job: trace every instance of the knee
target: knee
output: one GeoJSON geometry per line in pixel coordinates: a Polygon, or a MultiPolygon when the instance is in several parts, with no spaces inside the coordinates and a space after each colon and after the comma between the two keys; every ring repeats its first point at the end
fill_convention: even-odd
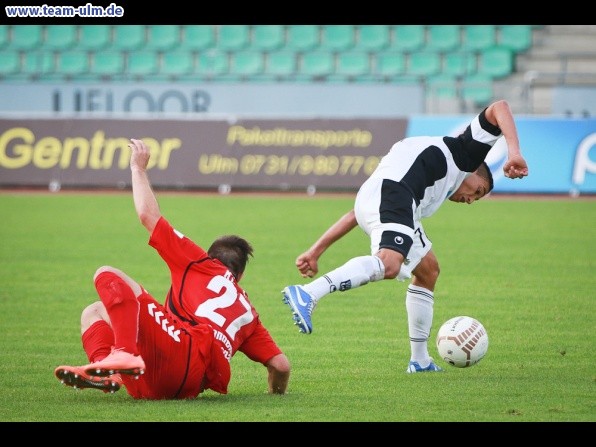
{"type": "Polygon", "coordinates": [[[387,279],[395,279],[398,275],[400,271],[401,265],[401,264],[397,265],[393,265],[385,266],[385,273],[384,278],[387,279]]]}
{"type": "Polygon", "coordinates": [[[435,257],[428,259],[423,263],[416,268],[413,273],[415,278],[414,284],[433,290],[440,274],[440,267],[435,257]]]}
{"type": "Polygon", "coordinates": [[[84,308],[81,314],[81,332],[83,333],[91,326],[96,322],[100,320],[106,320],[109,324],[109,318],[105,309],[105,307],[101,301],[97,301],[84,308]]]}
{"type": "Polygon", "coordinates": [[[424,274],[427,280],[432,282],[436,282],[439,276],[440,272],[440,267],[436,258],[429,262],[427,267],[428,268],[424,269],[424,274]]]}
{"type": "Polygon", "coordinates": [[[387,249],[380,249],[376,257],[382,262],[383,268],[383,279],[395,279],[398,275],[400,271],[402,265],[404,261],[404,256],[399,252],[393,250],[387,249]]]}
{"type": "Polygon", "coordinates": [[[97,269],[93,277],[94,283],[97,278],[101,274],[106,272],[110,272],[119,275],[117,276],[121,276],[121,272],[120,270],[110,266],[102,266],[97,269]]]}
{"type": "Polygon", "coordinates": [[[102,274],[110,274],[115,275],[118,279],[118,283],[128,286],[132,291],[135,297],[139,297],[143,290],[140,285],[121,270],[110,266],[102,266],[96,270],[93,279],[94,284],[96,284],[97,289],[98,279],[102,274]]]}

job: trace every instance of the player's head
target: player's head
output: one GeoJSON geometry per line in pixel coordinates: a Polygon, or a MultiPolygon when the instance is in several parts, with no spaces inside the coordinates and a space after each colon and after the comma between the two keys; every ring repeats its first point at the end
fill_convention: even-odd
{"type": "Polygon", "coordinates": [[[212,243],[208,250],[208,255],[212,258],[220,260],[230,271],[236,278],[239,281],[245,269],[249,256],[253,256],[253,249],[250,243],[241,237],[234,235],[226,235],[218,238],[212,243]]]}
{"type": "Polygon", "coordinates": [[[476,174],[483,178],[487,183],[488,185],[485,195],[491,192],[494,186],[494,182],[493,178],[492,173],[488,165],[484,160],[482,163],[476,171],[476,174]]]}
{"type": "Polygon", "coordinates": [[[479,199],[487,195],[493,189],[494,185],[492,174],[486,162],[483,162],[476,171],[468,175],[457,190],[449,197],[449,200],[460,203],[466,203],[470,204],[479,199]]]}

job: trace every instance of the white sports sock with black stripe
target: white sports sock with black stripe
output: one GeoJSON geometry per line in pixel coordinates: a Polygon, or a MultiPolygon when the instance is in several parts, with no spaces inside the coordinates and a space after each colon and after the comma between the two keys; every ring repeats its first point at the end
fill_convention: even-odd
{"type": "Polygon", "coordinates": [[[411,356],[410,360],[418,362],[422,367],[426,367],[430,362],[430,356],[428,352],[428,340],[433,320],[433,314],[434,296],[433,292],[425,288],[409,284],[407,289],[406,298],[406,307],[408,319],[408,327],[411,351],[411,356]]]}
{"type": "Polygon", "coordinates": [[[384,278],[384,266],[380,259],[375,256],[369,255],[352,258],[343,265],[313,281],[303,286],[303,289],[312,295],[315,302],[327,294],[337,291],[344,291],[356,288],[374,281],[378,281],[384,278]]]}

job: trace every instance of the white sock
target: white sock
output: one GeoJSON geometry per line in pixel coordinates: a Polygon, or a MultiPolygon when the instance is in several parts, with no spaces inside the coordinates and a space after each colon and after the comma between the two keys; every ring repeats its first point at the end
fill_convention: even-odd
{"type": "Polygon", "coordinates": [[[408,319],[408,327],[411,351],[411,356],[410,360],[418,362],[421,367],[426,367],[430,362],[430,356],[428,352],[428,341],[433,319],[433,313],[434,297],[433,292],[425,288],[413,285],[409,285],[407,289],[406,298],[406,307],[408,319]]]}
{"type": "Polygon", "coordinates": [[[302,287],[313,296],[315,302],[327,294],[337,291],[344,291],[356,288],[371,282],[378,281],[384,278],[384,265],[378,257],[369,255],[352,258],[343,265],[302,287]]]}

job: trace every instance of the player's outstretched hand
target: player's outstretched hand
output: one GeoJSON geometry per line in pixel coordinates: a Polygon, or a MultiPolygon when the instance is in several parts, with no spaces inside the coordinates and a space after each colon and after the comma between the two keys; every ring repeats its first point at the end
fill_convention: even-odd
{"type": "Polygon", "coordinates": [[[524,158],[520,155],[515,155],[508,159],[503,168],[504,174],[507,177],[513,179],[518,178],[522,178],[528,175],[528,167],[526,162],[524,158]]]}
{"type": "Polygon", "coordinates": [[[146,170],[149,160],[150,156],[150,152],[148,148],[145,143],[141,140],[131,138],[128,145],[131,150],[131,157],[130,164],[131,168],[138,168],[142,170],[146,170]]]}

